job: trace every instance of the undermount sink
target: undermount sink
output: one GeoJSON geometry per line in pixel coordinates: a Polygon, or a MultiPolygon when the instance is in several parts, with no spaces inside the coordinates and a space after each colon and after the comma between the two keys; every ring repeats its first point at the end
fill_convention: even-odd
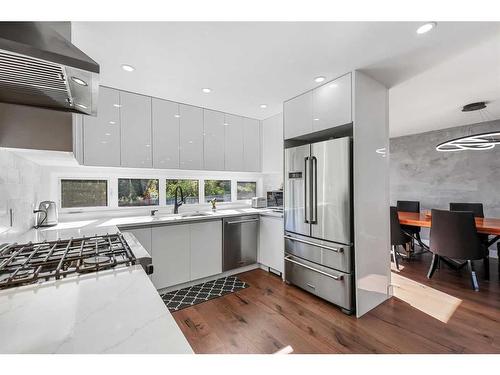
{"type": "Polygon", "coordinates": [[[209,216],[212,214],[201,212],[196,212],[192,213],[186,213],[179,215],[184,218],[191,217],[200,217],[209,216]]]}

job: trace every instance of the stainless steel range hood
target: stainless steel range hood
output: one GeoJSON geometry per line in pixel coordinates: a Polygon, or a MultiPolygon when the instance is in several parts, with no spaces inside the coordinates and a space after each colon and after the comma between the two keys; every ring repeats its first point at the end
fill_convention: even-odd
{"type": "Polygon", "coordinates": [[[97,104],[99,65],[48,25],[41,22],[0,22],[0,102],[26,105],[91,115],[97,115],[97,104]]]}

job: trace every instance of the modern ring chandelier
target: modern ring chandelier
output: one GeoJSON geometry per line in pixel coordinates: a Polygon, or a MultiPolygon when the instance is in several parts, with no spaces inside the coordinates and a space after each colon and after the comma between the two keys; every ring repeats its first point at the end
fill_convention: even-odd
{"type": "MultiPolygon", "coordinates": [[[[495,147],[495,145],[500,144],[500,131],[496,131],[492,132],[465,136],[444,142],[436,146],[436,151],[449,152],[467,150],[489,150],[495,147]]],[[[480,111],[486,108],[486,102],[470,103],[463,107],[462,111],[465,112],[476,111],[480,111]]]]}

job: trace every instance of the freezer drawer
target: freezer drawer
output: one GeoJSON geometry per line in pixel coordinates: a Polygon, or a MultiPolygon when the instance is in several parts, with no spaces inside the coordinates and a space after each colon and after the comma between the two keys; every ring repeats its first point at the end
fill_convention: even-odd
{"type": "Polygon", "coordinates": [[[345,313],[352,313],[354,309],[352,294],[352,276],[349,274],[329,269],[290,255],[291,254],[285,254],[285,279],[287,282],[297,286],[342,308],[345,313]]]}
{"type": "Polygon", "coordinates": [[[323,240],[313,239],[309,237],[299,236],[295,234],[285,233],[284,239],[285,243],[285,251],[293,255],[321,265],[348,273],[352,273],[352,247],[323,240]]]}
{"type": "Polygon", "coordinates": [[[232,217],[223,219],[223,271],[227,271],[248,265],[256,263],[257,259],[258,233],[260,220],[258,215],[248,216],[232,217]]]}

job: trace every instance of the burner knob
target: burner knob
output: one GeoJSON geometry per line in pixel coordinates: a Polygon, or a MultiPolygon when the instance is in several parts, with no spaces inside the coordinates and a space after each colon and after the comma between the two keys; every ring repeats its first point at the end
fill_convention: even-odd
{"type": "Polygon", "coordinates": [[[147,275],[149,275],[153,274],[154,270],[154,268],[153,264],[147,264],[145,270],[147,275]]]}

